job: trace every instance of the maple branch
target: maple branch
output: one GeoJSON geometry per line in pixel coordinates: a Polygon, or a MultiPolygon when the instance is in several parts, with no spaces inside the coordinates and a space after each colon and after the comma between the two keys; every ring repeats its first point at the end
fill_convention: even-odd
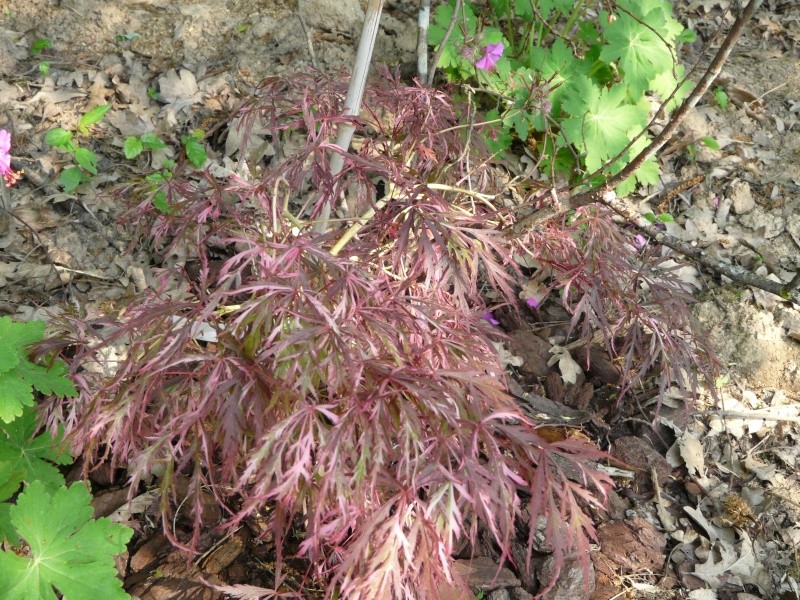
{"type": "Polygon", "coordinates": [[[456,0],[453,15],[446,31],[433,58],[427,81],[428,86],[432,86],[435,76],[437,66],[448,40],[455,26],[463,0],[456,0]]]}
{"type": "Polygon", "coordinates": [[[623,199],[618,198],[613,190],[608,190],[599,203],[606,205],[649,236],[656,242],[668,247],[712,270],[740,284],[755,287],[800,304],[800,295],[794,289],[800,281],[800,272],[789,284],[759,276],[742,267],[717,260],[711,257],[705,249],[693,246],[660,230],[641,215],[623,199]]]}

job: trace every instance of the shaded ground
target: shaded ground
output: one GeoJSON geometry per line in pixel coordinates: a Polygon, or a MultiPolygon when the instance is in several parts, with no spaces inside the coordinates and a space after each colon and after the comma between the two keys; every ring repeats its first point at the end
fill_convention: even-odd
{"type": "MultiPolygon", "coordinates": [[[[88,315],[124,304],[127,296],[152,284],[154,258],[137,246],[134,232],[117,221],[121,205],[112,192],[119,183],[141,180],[175,153],[181,135],[198,128],[218,133],[208,136],[212,169],[226,169],[234,149],[224,135],[227,116],[260,79],[316,65],[329,72],[349,69],[364,12],[357,2],[300,0],[268,0],[173,2],[158,0],[134,2],[6,0],[0,20],[0,125],[14,133],[14,168],[25,168],[25,179],[3,197],[12,213],[0,214],[0,311],[21,318],[42,318],[69,305],[88,315]],[[68,195],[54,183],[70,160],[44,143],[44,134],[53,127],[73,128],[84,111],[108,101],[115,106],[85,143],[100,156],[99,175],[68,195]],[[170,146],[149,159],[125,160],[121,149],[126,136],[156,131],[170,146]],[[54,45],[35,58],[28,51],[40,37],[54,45]],[[43,60],[51,66],[47,76],[39,68],[43,60]]],[[[638,471],[621,475],[608,518],[599,526],[600,544],[594,557],[597,600],[629,591],[643,597],[796,598],[800,567],[793,549],[800,543],[797,437],[800,418],[800,312],[771,295],[715,283],[716,277],[688,269],[685,277],[697,284],[696,318],[711,331],[728,376],[721,407],[709,403],[687,421],[681,397],[664,408],[655,433],[648,425],[653,413],[631,409],[617,415],[599,390],[613,374],[591,373],[568,389],[546,366],[551,344],[527,330],[512,331],[511,355],[520,357],[519,377],[558,403],[556,409],[604,416],[609,428],[598,441],[638,471]]],[[[800,9],[793,2],[767,1],[718,82],[731,101],[725,110],[711,100],[697,110],[665,155],[664,187],[685,190],[665,195],[657,188],[642,194],[642,210],[652,210],[657,202],[677,217],[669,232],[762,273],[788,281],[800,265],[800,9]],[[714,136],[721,148],[712,151],[698,141],[704,136],[714,136]]],[[[198,582],[200,576],[218,583],[272,584],[270,543],[256,540],[257,530],[244,528],[230,537],[204,539],[206,553],[186,567],[186,556],[170,547],[151,518],[157,510],[152,493],[130,510],[124,501],[129,491],[99,474],[94,477],[97,512],[132,521],[138,532],[120,566],[128,590],[142,598],[219,598],[198,582]]],[[[388,2],[376,51],[379,58],[413,73],[416,2],[388,2]]],[[[702,0],[678,7],[706,42],[725,18],[726,0],[702,0]]],[[[492,598],[521,597],[536,584],[505,570],[503,583],[488,584],[473,572],[473,582],[492,598]]],[[[568,571],[549,598],[581,598],[581,580],[568,571]]],[[[483,571],[495,575],[489,549],[483,571]]]]}

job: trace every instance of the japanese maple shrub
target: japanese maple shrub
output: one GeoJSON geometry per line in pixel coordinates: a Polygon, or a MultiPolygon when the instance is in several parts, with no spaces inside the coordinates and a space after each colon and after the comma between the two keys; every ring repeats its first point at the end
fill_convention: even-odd
{"type": "MultiPolygon", "coordinates": [[[[160,289],[136,296],[121,316],[73,317],[64,336],[50,340],[49,349],[68,348],[79,397],[67,403],[52,399],[47,407],[49,425],[65,427],[75,450],[91,465],[102,458],[126,465],[135,484],[158,470],[166,500],[175,492],[174,473],[188,474],[195,489],[210,488],[228,512],[227,527],[258,514],[267,522],[280,554],[290,533],[303,532],[293,553],[308,560],[310,575],[327,582],[326,596],[353,599],[437,597],[437,581],[448,576],[454,543],[464,537],[474,542],[480,526],[491,532],[503,556],[510,557],[511,540],[521,529],[529,534],[529,558],[538,531],[545,535],[559,565],[575,549],[586,565],[593,528],[586,509],[601,506],[610,478],[586,464],[603,456],[593,445],[576,438],[548,443],[508,394],[492,328],[480,317],[488,294],[499,303],[515,303],[521,250],[539,258],[580,326],[603,328],[610,348],[624,348],[632,364],[695,364],[691,334],[675,315],[685,314],[655,295],[645,301],[645,280],[658,289],[655,275],[604,214],[589,210],[526,239],[524,249],[500,230],[504,215],[497,172],[487,165],[488,152],[461,122],[464,116],[442,91],[406,86],[387,73],[367,92],[353,152],[346,154],[342,171],[332,176],[329,165],[344,94],[340,81],[314,75],[269,80],[233,120],[249,170],[220,181],[209,175],[195,182],[179,170],[163,184],[170,213],[156,212],[148,196],[130,212],[167,257],[175,247],[191,245],[197,263],[179,275],[165,268],[160,289]],[[321,235],[309,226],[327,202],[334,206],[336,218],[321,235]],[[600,254],[582,260],[580,252],[608,251],[615,271],[604,269],[600,254]],[[652,356],[651,346],[678,339],[673,353],[652,356]],[[266,161],[254,149],[266,147],[266,139],[276,152],[266,161]]],[[[164,502],[164,528],[176,542],[193,547],[204,515],[197,501],[193,536],[171,529],[169,502],[164,502]]]]}

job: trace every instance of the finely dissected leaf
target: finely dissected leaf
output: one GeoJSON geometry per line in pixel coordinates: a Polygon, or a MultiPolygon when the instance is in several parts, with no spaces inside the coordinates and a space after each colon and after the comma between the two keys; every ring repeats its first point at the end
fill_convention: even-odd
{"type": "Polygon", "coordinates": [[[70,600],[127,600],[130,596],[122,590],[122,582],[118,579],[113,556],[124,551],[133,531],[107,519],[92,520],[91,496],[82,483],[75,483],[69,488],[61,488],[51,495],[40,481],[29,485],[10,509],[10,521],[29,547],[29,557],[10,552],[0,552],[0,596],[5,600],[56,600],[56,591],[70,600]]]}
{"type": "Polygon", "coordinates": [[[673,57],[669,47],[665,46],[661,36],[657,33],[664,23],[663,12],[656,8],[643,18],[645,25],[625,13],[621,13],[615,21],[606,27],[607,44],[603,48],[600,55],[601,60],[608,62],[617,61],[624,74],[622,84],[634,98],[639,98],[648,89],[650,81],[661,73],[670,69],[673,63],[673,57]],[[653,29],[647,28],[649,24],[653,29]]]}
{"type": "MultiPolygon", "coordinates": [[[[128,351],[115,372],[85,369],[76,375],[81,395],[77,400],[46,402],[47,423],[67,425],[71,439],[90,465],[103,454],[127,463],[134,481],[158,464],[191,474],[193,487],[209,486],[220,499],[236,494],[236,522],[262,509],[276,541],[292,531],[304,537],[295,555],[309,561],[328,594],[348,600],[435,595],[436,583],[448,573],[453,549],[460,538],[476,543],[477,527],[485,527],[503,552],[509,552],[523,504],[528,503],[532,538],[543,521],[558,564],[573,550],[588,562],[593,523],[584,511],[602,504],[608,478],[585,463],[603,456],[591,445],[570,440],[550,445],[507,395],[491,327],[482,320],[481,286],[490,287],[499,303],[515,304],[520,271],[514,258],[525,254],[552,275],[550,283],[573,318],[570,335],[590,339],[599,329],[610,353],[619,358],[624,393],[655,371],[668,381],[681,373],[697,373],[698,340],[691,335],[685,293],[672,273],[642,260],[655,253],[634,248],[605,210],[579,208],[566,220],[551,219],[514,242],[502,234],[497,199],[505,184],[488,166],[487,151],[480,138],[455,125],[462,115],[439,90],[405,86],[387,73],[365,92],[358,149],[344,155],[344,169],[336,176],[329,170],[330,141],[341,124],[342,81],[315,74],[269,80],[241,111],[244,138],[258,128],[297,136],[301,149],[269,163],[252,181],[238,180],[218,185],[198,184],[179,172],[159,180],[158,192],[168,192],[169,215],[153,207],[153,182],[146,182],[130,214],[159,243],[188,243],[205,266],[212,237],[233,252],[217,272],[202,268],[198,280],[173,299],[150,293],[133,297],[122,320],[110,315],[96,322],[68,320],[70,334],[51,341],[52,350],[67,350],[74,367],[106,360],[108,351],[124,340],[128,351]],[[392,197],[333,253],[337,229],[321,237],[291,219],[313,219],[327,203],[337,207],[347,188],[362,208],[375,206],[378,179],[391,183],[392,197]],[[564,472],[582,473],[584,488],[564,477],[564,472]],[[215,332],[214,344],[197,339],[203,329],[215,332]],[[467,181],[480,198],[457,191],[467,181]]],[[[596,161],[609,157],[638,122],[622,92],[585,81],[564,95],[563,104],[576,121],[569,141],[596,161]],[[582,119],[589,112],[589,137],[605,134],[597,115],[611,118],[612,143],[589,149],[582,119]]],[[[202,526],[201,504],[196,502],[195,531],[202,526]]],[[[164,503],[164,518],[169,521],[172,508],[164,503]]]]}
{"type": "Polygon", "coordinates": [[[630,131],[639,131],[646,124],[647,110],[644,106],[634,106],[626,103],[626,91],[624,87],[614,85],[611,89],[600,88],[585,76],[579,74],[569,84],[573,93],[565,97],[562,107],[574,116],[564,120],[562,126],[567,141],[577,146],[586,152],[585,165],[590,172],[598,169],[607,160],[613,157],[629,144],[631,138],[630,131]]]}
{"type": "Polygon", "coordinates": [[[65,449],[59,450],[60,440],[54,440],[48,431],[33,438],[38,426],[35,410],[31,408],[24,411],[23,415],[10,423],[0,424],[0,464],[10,465],[14,470],[22,473],[24,480],[28,482],[39,481],[49,488],[57,488],[64,484],[64,479],[60,472],[51,464],[67,465],[72,463],[72,459],[65,449]]]}

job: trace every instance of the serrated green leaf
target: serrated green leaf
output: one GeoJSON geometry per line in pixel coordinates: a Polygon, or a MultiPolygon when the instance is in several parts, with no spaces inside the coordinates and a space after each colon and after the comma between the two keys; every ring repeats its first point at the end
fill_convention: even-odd
{"type": "Polygon", "coordinates": [[[499,16],[508,14],[510,5],[509,0],[489,0],[489,4],[494,14],[499,16]]]}
{"type": "Polygon", "coordinates": [[[111,104],[106,104],[97,106],[82,116],[78,123],[77,129],[85,134],[88,133],[88,127],[100,121],[111,107],[111,104]]]}
{"type": "Polygon", "coordinates": [[[48,131],[45,136],[45,142],[49,145],[55,147],[64,147],[72,138],[72,133],[62,128],[55,128],[48,131]]]}
{"type": "Polygon", "coordinates": [[[155,134],[151,132],[144,134],[139,138],[145,148],[152,150],[161,149],[166,147],[166,144],[155,134]]]}
{"type": "MultiPolygon", "coordinates": [[[[6,384],[15,379],[24,381],[28,387],[32,386],[44,394],[55,394],[74,397],[77,393],[72,383],[66,376],[67,372],[66,365],[61,361],[55,361],[50,369],[29,362],[27,356],[27,350],[30,345],[39,341],[44,338],[45,324],[41,321],[16,322],[7,317],[0,317],[0,378],[5,378],[6,384]]],[[[0,406],[6,389],[0,385],[0,406]]]]}
{"type": "Polygon", "coordinates": [[[669,213],[662,213],[657,216],[657,220],[662,223],[665,223],[674,222],[674,216],[669,213]]]}
{"type": "MultiPolygon", "coordinates": [[[[515,0],[515,15],[525,21],[533,21],[534,13],[533,14],[532,2],[529,0],[515,0]]],[[[541,5],[548,4],[553,0],[540,0],[539,5],[539,11],[543,18],[548,18],[550,8],[543,9],[541,5]]]]}
{"type": "Polygon", "coordinates": [[[722,87],[717,87],[714,91],[715,98],[718,104],[723,111],[728,106],[728,96],[722,87]]]}
{"type": "Polygon", "coordinates": [[[528,64],[534,69],[540,73],[543,80],[548,81],[548,85],[551,91],[547,97],[553,106],[554,115],[559,112],[562,99],[567,92],[567,88],[564,84],[578,73],[580,65],[571,50],[562,39],[558,39],[548,48],[532,45],[529,51],[528,64]]]}
{"type": "Polygon", "coordinates": [[[45,323],[41,321],[13,321],[9,316],[2,316],[0,320],[0,372],[12,369],[23,359],[27,358],[27,348],[31,345],[42,340],[45,332],[45,323]]]}
{"type": "MultiPolygon", "coordinates": [[[[539,0],[538,5],[538,12],[544,19],[548,19],[550,15],[554,10],[562,14],[566,14],[573,9],[576,0],[539,0]]],[[[533,16],[532,7],[531,9],[532,3],[530,0],[517,0],[517,4],[527,4],[527,9],[533,16]]]]}
{"type": "Polygon", "coordinates": [[[34,406],[34,399],[31,385],[19,376],[16,371],[0,373],[0,414],[0,420],[4,422],[9,423],[22,415],[24,407],[34,406]]]}
{"type": "Polygon", "coordinates": [[[31,385],[38,391],[45,395],[54,395],[68,397],[73,397],[77,396],[77,391],[72,382],[67,377],[67,366],[59,360],[54,362],[50,368],[28,362],[22,362],[17,367],[17,372],[31,385]]]}
{"type": "Polygon", "coordinates": [[[655,223],[656,219],[656,215],[651,212],[647,212],[649,213],[645,213],[642,215],[644,219],[651,223],[655,223]]]}
{"type": "Polygon", "coordinates": [[[97,156],[90,150],[83,148],[77,148],[75,152],[75,160],[81,167],[93,175],[97,175],[97,156]]]}
{"type": "Polygon", "coordinates": [[[61,435],[55,441],[48,431],[34,437],[38,424],[35,408],[29,408],[18,418],[9,423],[0,423],[0,465],[7,465],[12,469],[21,473],[24,481],[40,481],[47,487],[53,490],[65,484],[64,479],[60,472],[53,464],[66,465],[71,464],[73,459],[62,445],[61,435]]]}
{"type": "Polygon", "coordinates": [[[143,151],[144,147],[142,141],[138,138],[134,136],[130,136],[125,139],[123,150],[126,158],[130,160],[137,157],[143,151]]]}
{"type": "Polygon", "coordinates": [[[200,169],[204,164],[207,158],[207,153],[202,143],[193,137],[190,137],[185,140],[185,149],[187,158],[194,167],[200,169]]]}
{"type": "Polygon", "coordinates": [[[647,89],[652,79],[672,66],[673,58],[670,49],[664,43],[657,33],[663,25],[663,14],[659,8],[643,17],[644,25],[625,13],[619,14],[617,19],[606,27],[605,34],[607,42],[600,54],[600,59],[606,63],[617,62],[624,75],[622,82],[633,98],[640,98],[647,89]]]}
{"type": "Polygon", "coordinates": [[[80,169],[74,166],[63,170],[59,178],[59,180],[65,192],[69,193],[75,190],[81,182],[82,176],[80,169]]]}
{"type": "Polygon", "coordinates": [[[610,89],[600,88],[583,75],[579,75],[570,82],[571,91],[563,100],[563,108],[573,116],[562,121],[562,131],[567,142],[586,152],[585,165],[590,172],[600,168],[605,161],[615,156],[627,146],[631,138],[630,134],[631,130],[641,130],[646,124],[647,113],[645,108],[626,103],[626,89],[621,86],[615,86],[610,89]]]}
{"type": "MultiPolygon", "coordinates": [[[[458,46],[462,46],[464,41],[464,32],[469,38],[475,35],[477,20],[475,15],[471,8],[463,2],[457,20],[457,26],[453,28],[450,37],[448,41],[448,45],[454,44],[458,46]]],[[[449,27],[454,11],[454,6],[451,1],[450,3],[440,5],[434,12],[434,17],[429,29],[429,35],[428,40],[430,44],[437,45],[441,43],[444,37],[444,34],[449,27]]]]}
{"type": "MultiPolygon", "coordinates": [[[[4,502],[0,502],[0,541],[5,540],[14,545],[19,544],[19,538],[13,525],[10,518],[10,510],[11,504],[4,502]]],[[[21,476],[13,487],[15,491],[18,489],[21,482],[21,476]]],[[[0,466],[0,476],[5,476],[2,470],[0,466]]]]}
{"type": "Polygon", "coordinates": [[[662,101],[666,99],[675,92],[671,100],[665,104],[665,108],[668,113],[672,112],[688,95],[691,92],[692,84],[690,80],[684,80],[685,71],[682,65],[678,65],[673,69],[668,70],[653,78],[650,83],[650,89],[657,94],[662,101]],[[680,82],[680,87],[675,91],[679,84],[680,82]]]}
{"type": "Polygon", "coordinates": [[[75,483],[69,488],[62,487],[51,495],[42,483],[34,482],[27,486],[15,505],[10,508],[10,519],[18,534],[29,545],[29,556],[20,556],[12,552],[0,552],[0,598],[7,600],[56,600],[55,590],[70,600],[129,600],[129,595],[122,590],[122,582],[118,579],[113,556],[124,551],[133,531],[108,519],[92,520],[91,496],[82,483],[75,483]]]}
{"type": "Polygon", "coordinates": [[[30,56],[35,56],[41,53],[45,49],[49,48],[53,45],[51,40],[47,38],[39,38],[31,45],[30,52],[30,56]]]}

